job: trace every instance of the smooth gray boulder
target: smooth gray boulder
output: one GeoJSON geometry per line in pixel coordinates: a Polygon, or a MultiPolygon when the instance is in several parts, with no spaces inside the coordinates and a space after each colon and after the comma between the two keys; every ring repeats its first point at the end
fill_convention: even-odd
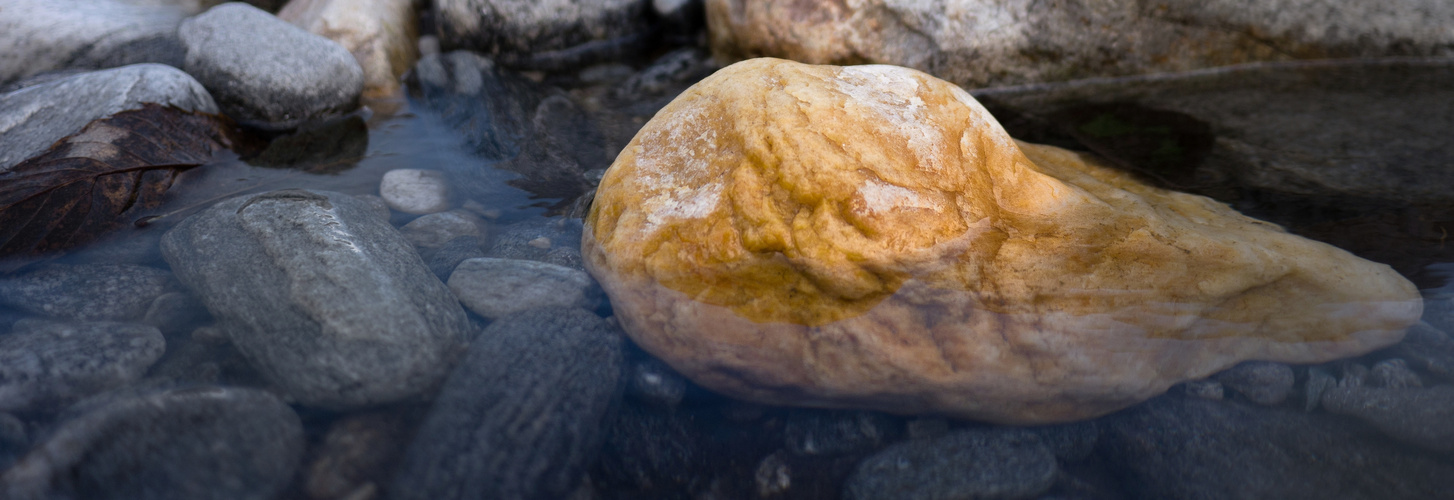
{"type": "Polygon", "coordinates": [[[366,202],[349,195],[325,191],[283,190],[231,198],[185,220],[163,237],[162,252],[179,279],[197,293],[235,346],[264,377],[302,404],[341,410],[416,398],[435,389],[464,348],[469,323],[457,300],[423,263],[413,247],[366,202]]]}
{"type": "Polygon", "coordinates": [[[463,261],[456,266],[447,283],[449,287],[466,307],[485,318],[496,318],[518,312],[541,307],[574,307],[593,309],[600,300],[600,294],[591,276],[583,271],[553,264],[531,260],[486,258],[474,258],[463,261]]]}
{"type": "Polygon", "coordinates": [[[92,121],[123,111],[142,108],[143,103],[157,103],[194,111],[218,113],[217,106],[205,88],[190,76],[174,67],[157,64],[138,64],[111,69],[78,74],[23,88],[0,95],[0,172],[8,171],[15,165],[44,151],[55,142],[78,131],[92,121]]]}
{"type": "Polygon", "coordinates": [[[281,20],[266,12],[246,4],[234,2],[217,6],[180,24],[179,34],[186,51],[184,69],[211,91],[225,113],[242,122],[269,129],[291,129],[305,122],[356,109],[363,86],[363,72],[356,60],[343,46],[281,20]]]}
{"type": "Polygon", "coordinates": [[[428,499],[439,500],[490,498],[513,499],[564,499],[577,487],[602,444],[607,413],[621,395],[619,380],[623,362],[622,333],[597,316],[581,309],[544,308],[502,318],[481,332],[444,386],[404,458],[388,496],[394,500],[428,499]]]}
{"type": "Polygon", "coordinates": [[[182,64],[184,52],[177,36],[177,28],[188,12],[181,7],[165,5],[142,5],[110,0],[7,0],[0,9],[0,47],[6,47],[0,54],[0,85],[40,73],[67,68],[96,69],[151,62],[178,66],[182,64]]]}
{"type": "Polygon", "coordinates": [[[140,392],[121,391],[84,401],[63,414],[58,425],[25,456],[0,477],[0,498],[15,500],[47,500],[67,498],[110,500],[194,499],[199,500],[271,500],[289,483],[306,446],[301,423],[294,411],[270,393],[253,389],[210,387],[193,387],[140,392]]]}
{"type": "Polygon", "coordinates": [[[27,319],[17,322],[10,334],[0,336],[0,412],[46,410],[64,406],[80,398],[138,380],[153,363],[159,359],[166,349],[165,339],[157,328],[145,325],[108,322],[72,324],[27,319]]]}
{"type": "Polygon", "coordinates": [[[163,269],[131,264],[107,264],[73,265],[51,264],[17,276],[0,279],[0,304],[10,305],[35,315],[83,321],[115,321],[142,320],[157,298],[176,289],[171,274],[163,269]]]}

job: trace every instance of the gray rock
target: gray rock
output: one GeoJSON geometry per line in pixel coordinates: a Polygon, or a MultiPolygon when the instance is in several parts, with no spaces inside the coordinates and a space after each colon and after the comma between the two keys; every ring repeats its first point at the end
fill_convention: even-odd
{"type": "Polygon", "coordinates": [[[500,228],[495,237],[493,244],[486,254],[491,257],[511,259],[522,259],[540,261],[580,270],[584,270],[582,258],[579,251],[579,243],[582,236],[582,228],[579,220],[560,218],[554,219],[535,219],[519,222],[500,228]]]}
{"type": "Polygon", "coordinates": [[[141,378],[147,369],[162,356],[167,347],[161,332],[151,326],[109,322],[70,324],[36,320],[20,320],[9,335],[0,336],[0,411],[11,412],[55,409],[87,396],[112,388],[123,386],[141,378]]]}
{"type": "Polygon", "coordinates": [[[1028,498],[1048,490],[1053,484],[1058,472],[1055,456],[1034,434],[1017,430],[965,429],[932,439],[906,441],[891,446],[862,461],[845,483],[843,498],[850,500],[878,500],[940,498],[1028,498]]]}
{"type": "Polygon", "coordinates": [[[1405,388],[1422,387],[1423,383],[1419,376],[1411,370],[1405,360],[1395,358],[1381,361],[1375,364],[1370,371],[1371,382],[1374,387],[1389,388],[1405,388]]]}
{"type": "Polygon", "coordinates": [[[597,316],[581,309],[538,309],[500,319],[483,331],[445,384],[408,451],[389,493],[394,500],[486,498],[548,499],[565,497],[575,489],[600,448],[607,411],[620,397],[619,381],[623,360],[620,333],[597,316]]]}
{"type": "MultiPolygon", "coordinates": [[[[470,52],[456,51],[421,59],[411,74],[411,90],[423,105],[438,112],[446,125],[462,134],[476,154],[493,163],[496,168],[520,174],[521,178],[510,180],[509,184],[543,197],[573,199],[589,189],[583,175],[587,170],[609,166],[611,158],[606,151],[604,138],[586,114],[561,91],[543,87],[497,65],[491,60],[470,52]]],[[[500,180],[481,173],[472,165],[470,170],[451,170],[451,186],[465,198],[486,199],[500,180]]]]}
{"type": "Polygon", "coordinates": [[[313,499],[346,499],[359,492],[379,490],[408,443],[408,439],[418,421],[413,414],[419,412],[391,410],[387,411],[371,412],[346,416],[331,424],[321,442],[311,454],[312,458],[304,469],[304,491],[313,499]]]}
{"type": "Polygon", "coordinates": [[[1085,459],[1093,452],[1101,433],[1100,425],[1094,419],[1075,423],[1026,428],[1026,430],[1039,436],[1042,442],[1048,446],[1059,460],[1069,462],[1075,462],[1085,459]]]}
{"type": "Polygon", "coordinates": [[[646,2],[642,0],[433,0],[433,7],[441,41],[447,47],[463,47],[490,54],[513,53],[521,54],[562,49],[593,41],[615,38],[644,31],[646,2]]]}
{"type": "Polygon", "coordinates": [[[1248,361],[1237,365],[1216,375],[1215,378],[1224,385],[1234,390],[1256,403],[1269,406],[1281,404],[1291,392],[1296,377],[1291,368],[1285,364],[1261,361],[1248,361]]]}
{"type": "Polygon", "coordinates": [[[270,393],[251,389],[208,387],[195,387],[105,397],[79,404],[35,449],[0,477],[0,496],[14,500],[33,500],[63,498],[113,499],[271,499],[287,485],[303,453],[304,438],[299,416],[270,393]]]}
{"type": "Polygon", "coordinates": [[[167,336],[176,336],[188,334],[195,328],[210,318],[207,313],[204,304],[196,297],[188,293],[178,292],[164,294],[153,300],[140,322],[155,327],[167,336]]]}
{"type": "Polygon", "coordinates": [[[462,261],[450,276],[448,286],[466,307],[485,318],[496,318],[517,312],[542,307],[576,307],[594,310],[601,296],[593,279],[586,272],[562,266],[529,260],[486,258],[476,258],[462,261]]]}
{"type": "Polygon", "coordinates": [[[1426,323],[1421,322],[1409,328],[1403,341],[1391,349],[1392,353],[1407,361],[1413,367],[1448,381],[1454,380],[1454,341],[1445,332],[1426,323]]]}
{"type": "Polygon", "coordinates": [[[1243,403],[1163,396],[1102,420],[1103,432],[1096,451],[1108,468],[1115,471],[1127,498],[1267,499],[1424,499],[1445,496],[1454,486],[1454,465],[1443,458],[1398,445],[1347,420],[1323,414],[1247,405],[1243,403]]]}
{"type": "Polygon", "coordinates": [[[470,237],[484,240],[485,236],[481,228],[484,223],[472,214],[462,210],[448,211],[421,216],[399,228],[404,237],[420,249],[436,249],[457,238],[470,237]]]}
{"type": "Polygon", "coordinates": [[[791,468],[786,462],[784,458],[785,453],[779,451],[768,456],[760,461],[754,473],[754,481],[758,497],[767,498],[787,493],[793,485],[791,468]]]}
{"type": "Polygon", "coordinates": [[[651,356],[643,354],[637,359],[633,360],[628,368],[626,394],[637,400],[660,407],[671,408],[679,404],[685,396],[687,385],[685,378],[663,362],[651,356]]]}
{"type": "Polygon", "coordinates": [[[722,61],[764,56],[779,57],[815,64],[883,63],[916,68],[969,88],[1187,70],[1233,64],[1294,59],[1370,57],[1389,55],[1448,55],[1454,52],[1454,33],[1444,28],[1454,21],[1454,6],[1441,0],[1395,0],[1373,3],[1353,3],[1325,0],[1166,0],[1149,3],[1137,0],[1069,0],[1047,4],[1033,0],[959,0],[953,1],[869,0],[847,3],[840,0],[801,0],[788,3],[747,2],[740,0],[707,0],[707,17],[712,46],[722,61]]]}
{"type": "Polygon", "coordinates": [[[30,443],[25,423],[13,415],[6,413],[0,413],[0,471],[6,470],[30,448],[30,443]]]}
{"type": "Polygon", "coordinates": [[[215,7],[182,23],[178,32],[187,51],[184,68],[210,91],[226,113],[240,121],[275,129],[291,129],[302,123],[355,109],[363,87],[363,71],[353,56],[341,45],[292,25],[254,7],[236,2],[215,7]]]}
{"type": "Polygon", "coordinates": [[[676,50],[662,56],[621,84],[614,92],[617,99],[644,99],[654,97],[673,97],[686,87],[694,83],[717,69],[717,65],[705,51],[699,48],[689,47],[676,50]]]}
{"type": "Polygon", "coordinates": [[[175,289],[170,272],[150,267],[127,264],[70,265],[52,264],[19,276],[0,280],[0,303],[7,304],[38,315],[82,321],[112,321],[141,320],[157,298],[175,289]]]}
{"type": "Polygon", "coordinates": [[[1337,383],[1333,376],[1327,371],[1317,367],[1310,367],[1307,372],[1307,378],[1304,388],[1304,411],[1310,412],[1318,408],[1323,394],[1331,388],[1335,387],[1337,383]]]}
{"type": "Polygon", "coordinates": [[[351,196],[325,191],[285,190],[231,198],[186,219],[163,237],[162,252],[181,280],[199,295],[238,350],[272,383],[303,404],[332,408],[353,408],[419,397],[435,389],[463,347],[469,327],[467,318],[448,288],[430,273],[408,242],[366,203],[351,196]]]}
{"type": "Polygon", "coordinates": [[[435,275],[442,281],[446,281],[458,265],[466,260],[485,257],[479,238],[471,236],[466,236],[453,239],[438,248],[432,249],[420,249],[420,253],[426,264],[435,275]]]}
{"type": "Polygon", "coordinates": [[[722,457],[703,444],[703,436],[709,435],[683,412],[656,411],[633,404],[624,404],[608,426],[605,441],[592,477],[600,486],[602,491],[622,490],[637,493],[643,498],[691,498],[690,486],[699,475],[709,475],[713,470],[711,464],[722,457]]]}
{"type": "Polygon", "coordinates": [[[78,131],[88,123],[126,110],[138,109],[147,102],[176,106],[183,109],[212,113],[218,112],[217,106],[202,85],[182,71],[172,67],[158,64],[139,64],[113,69],[77,74],[0,95],[0,172],[7,171],[15,165],[44,151],[55,142],[78,131]]]}
{"type": "Polygon", "coordinates": [[[1369,423],[1387,435],[1410,444],[1441,452],[1454,451],[1454,386],[1440,385],[1427,388],[1373,388],[1367,387],[1333,388],[1322,395],[1322,405],[1328,412],[1356,417],[1369,423]]]}
{"type": "Polygon", "coordinates": [[[784,432],[787,450],[797,456],[826,456],[850,454],[874,450],[895,439],[902,433],[901,425],[894,419],[881,413],[866,411],[822,410],[805,410],[792,411],[786,419],[784,432]]]}
{"type": "Polygon", "coordinates": [[[7,0],[0,14],[0,46],[7,47],[0,55],[0,85],[40,73],[67,68],[98,69],[141,63],[158,63],[179,67],[182,63],[184,51],[177,37],[177,28],[188,12],[181,7],[162,5],[137,5],[122,1],[102,0],[7,0]]]}
{"type": "Polygon", "coordinates": [[[1215,400],[1221,400],[1224,396],[1224,388],[1222,383],[1212,379],[1204,379],[1202,380],[1195,380],[1186,382],[1182,385],[1184,390],[1187,395],[1204,399],[1215,400]]]}
{"type": "Polygon", "coordinates": [[[1365,386],[1370,375],[1370,370],[1366,367],[1357,363],[1348,362],[1343,366],[1342,375],[1338,382],[1337,386],[1341,388],[1355,388],[1365,386]]]}

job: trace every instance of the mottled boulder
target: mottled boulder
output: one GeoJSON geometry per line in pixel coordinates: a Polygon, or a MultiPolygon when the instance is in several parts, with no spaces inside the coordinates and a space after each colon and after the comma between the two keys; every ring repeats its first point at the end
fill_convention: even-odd
{"type": "Polygon", "coordinates": [[[638,344],[704,386],[741,398],[776,404],[867,408],[902,413],[933,412],[992,421],[1026,423],[1076,420],[1106,413],[1161,393],[1176,382],[1204,377],[1249,358],[1304,364],[1355,355],[1396,342],[1421,311],[1416,288],[1389,268],[1241,215],[1211,199],[1149,187],[1087,155],[1012,140],[982,106],[960,88],[911,69],[883,66],[830,67],[761,58],[733,65],[699,83],[661,111],[627,146],[600,183],[581,244],[588,268],[606,290],[624,327],[638,344]]]}
{"type": "Polygon", "coordinates": [[[565,49],[585,43],[627,36],[643,30],[646,22],[647,1],[641,0],[433,0],[433,7],[441,41],[446,48],[465,48],[491,54],[518,54],[565,49]]]}
{"type": "Polygon", "coordinates": [[[337,42],[353,54],[364,73],[364,97],[384,97],[394,95],[400,90],[399,77],[412,67],[417,57],[416,32],[417,21],[412,0],[291,0],[278,13],[278,17],[310,32],[337,42]]]}
{"type": "Polygon", "coordinates": [[[933,2],[902,0],[804,0],[788,2],[737,0],[706,0],[712,50],[725,61],[764,56],[781,57],[814,64],[884,63],[912,67],[964,86],[977,87],[1186,70],[1249,62],[1315,58],[1454,54],[1454,33],[1445,28],[1454,20],[1454,6],[1441,0],[1400,0],[1372,3],[1308,0],[1250,2],[1239,0],[1092,1],[1070,0],[1045,5],[1033,0],[952,0],[933,2]]]}
{"type": "Polygon", "coordinates": [[[17,322],[10,334],[0,336],[0,411],[8,412],[58,409],[80,398],[136,381],[166,351],[166,343],[159,329],[144,325],[106,322],[71,324],[26,319],[17,322]]]}
{"type": "Polygon", "coordinates": [[[161,250],[181,281],[196,291],[236,347],[271,382],[303,404],[334,408],[354,408],[417,397],[437,387],[462,349],[469,326],[465,314],[449,290],[429,271],[413,248],[397,230],[378,217],[374,207],[354,197],[326,191],[285,190],[231,198],[183,221],[164,236],[161,250]]]}
{"type": "Polygon", "coordinates": [[[217,113],[219,109],[205,88],[190,76],[175,68],[158,64],[138,64],[129,66],[67,76],[0,95],[0,172],[7,171],[18,163],[43,152],[55,142],[78,131],[90,122],[122,111],[141,108],[144,103],[172,105],[186,110],[217,113]]]}
{"type": "Polygon", "coordinates": [[[294,411],[270,393],[253,389],[210,387],[189,387],[137,393],[123,392],[86,401],[67,411],[51,434],[0,477],[0,496],[14,500],[76,498],[145,500],[174,498],[230,500],[236,499],[265,500],[273,498],[287,485],[302,456],[305,443],[302,426],[294,411]]]}
{"type": "Polygon", "coordinates": [[[238,1],[215,7],[182,23],[179,32],[186,54],[184,68],[213,94],[226,114],[242,122],[273,129],[291,129],[301,124],[352,110],[357,106],[364,82],[363,72],[358,63],[343,46],[283,21],[266,12],[238,1]]]}
{"type": "Polygon", "coordinates": [[[29,313],[48,317],[87,321],[143,320],[157,298],[175,290],[175,285],[170,272],[152,267],[128,264],[71,265],[52,264],[16,276],[0,280],[0,304],[12,305],[29,313]]]}
{"type": "Polygon", "coordinates": [[[0,55],[0,85],[43,72],[64,69],[98,69],[141,63],[158,63],[177,66],[182,64],[184,51],[177,36],[177,27],[189,12],[180,6],[155,4],[148,5],[116,0],[8,0],[0,11],[0,47],[6,48],[0,55]]]}
{"type": "Polygon", "coordinates": [[[484,498],[539,499],[565,498],[577,487],[602,444],[607,413],[620,397],[619,380],[623,358],[619,333],[598,316],[580,309],[544,308],[499,319],[479,334],[466,356],[446,382],[407,453],[388,496],[398,500],[422,499],[441,500],[484,498]]]}

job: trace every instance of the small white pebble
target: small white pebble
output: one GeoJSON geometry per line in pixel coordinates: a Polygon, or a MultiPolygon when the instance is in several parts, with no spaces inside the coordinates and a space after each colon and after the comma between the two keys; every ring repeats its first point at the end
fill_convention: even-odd
{"type": "Polygon", "coordinates": [[[449,209],[449,188],[447,180],[442,172],[431,170],[407,169],[397,169],[384,173],[380,185],[380,195],[390,208],[405,213],[419,215],[441,212],[449,209]]]}
{"type": "Polygon", "coordinates": [[[546,237],[538,237],[527,242],[527,244],[533,247],[541,249],[548,249],[553,245],[550,239],[546,237]]]}

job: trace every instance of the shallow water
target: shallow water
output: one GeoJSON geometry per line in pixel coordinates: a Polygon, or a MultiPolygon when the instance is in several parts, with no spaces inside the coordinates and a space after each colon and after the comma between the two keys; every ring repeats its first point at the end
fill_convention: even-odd
{"type": "MultiPolygon", "coordinates": [[[[909,417],[863,412],[791,409],[734,401],[688,383],[675,406],[663,406],[647,389],[630,387],[601,456],[590,471],[595,498],[839,498],[843,480],[861,460],[888,445],[907,438],[931,438],[952,430],[989,428],[983,424],[927,416],[909,417]],[[812,451],[813,435],[821,446],[842,446],[842,451],[812,451]]],[[[255,166],[229,153],[183,175],[144,227],[125,228],[103,242],[56,261],[66,263],[136,262],[165,268],[154,246],[160,234],[190,214],[223,199],[242,194],[289,188],[323,189],[358,195],[377,195],[380,176],[397,167],[446,171],[456,188],[455,207],[467,203],[495,229],[516,222],[560,219],[574,200],[540,197],[508,184],[519,176],[478,157],[435,113],[407,100],[377,101],[326,135],[346,135],[364,123],[367,135],[349,138],[320,158],[292,159],[286,168],[255,166]]],[[[1302,391],[1312,376],[1306,367],[1295,367],[1298,384],[1289,402],[1268,409],[1228,390],[1221,404],[1191,397],[1179,387],[1168,397],[1100,420],[1100,446],[1091,452],[1058,458],[1062,475],[1041,498],[1145,498],[1148,471],[1128,466],[1133,461],[1167,459],[1156,454],[1177,445],[1167,434],[1195,433],[1221,444],[1190,449],[1186,471],[1195,470],[1197,459],[1222,472],[1229,467],[1212,455],[1281,435],[1287,454],[1266,464],[1286,466],[1299,478],[1336,476],[1366,467],[1344,457],[1325,467],[1314,463],[1323,449],[1312,442],[1332,440],[1370,455],[1412,463],[1403,474],[1382,470],[1366,481],[1351,480],[1346,487],[1363,490],[1349,497],[1377,497],[1379,488],[1399,489],[1402,480],[1423,485],[1429,471],[1454,470],[1454,456],[1404,444],[1350,418],[1303,411],[1302,391]],[[1153,426],[1138,434],[1134,426],[1173,422],[1187,412],[1211,404],[1225,405],[1209,412],[1219,424],[1187,429],[1168,426],[1162,435],[1153,426]],[[1139,451],[1132,449],[1136,441],[1170,440],[1139,451]],[[1309,427],[1306,437],[1287,436],[1300,432],[1299,426],[1309,427]]],[[[1352,219],[1378,238],[1358,240],[1351,250],[1370,257],[1397,255],[1399,270],[1416,277],[1428,296],[1454,288],[1454,256],[1444,250],[1443,237],[1431,240],[1428,214],[1450,213],[1444,204],[1381,198],[1364,206],[1301,194],[1280,196],[1254,189],[1205,189],[1207,193],[1247,213],[1264,215],[1310,237],[1343,242],[1352,219]]],[[[383,435],[370,442],[382,450],[360,479],[384,488],[412,429],[429,406],[415,402],[346,414],[293,405],[302,417],[310,450],[284,498],[310,498],[306,484],[332,433],[349,424],[383,435]]],[[[650,109],[585,104],[615,152],[640,125],[650,109]]],[[[261,386],[260,379],[228,349],[210,347],[223,384],[261,386]]],[[[168,355],[151,370],[154,377],[189,344],[201,342],[185,335],[169,337],[168,355]]],[[[1076,138],[1032,127],[1017,129],[1022,135],[1077,148],[1076,138]]],[[[53,413],[21,414],[32,435],[44,435],[53,413]]],[[[628,371],[657,365],[645,352],[628,347],[628,371]]],[[[1401,354],[1387,349],[1356,360],[1363,367],[1401,354]]],[[[1449,375],[1420,371],[1426,385],[1450,381],[1449,375]]],[[[571,96],[589,102],[599,89],[581,86],[571,96]]],[[[391,221],[396,227],[415,218],[394,211],[391,221]]],[[[1348,363],[1323,366],[1337,377],[1348,363]]],[[[1212,497],[1233,498],[1234,487],[1212,497]]],[[[329,150],[310,142],[307,151],[329,150]]],[[[8,311],[8,323],[24,314],[8,311]]],[[[478,326],[489,320],[471,317],[478,326]]],[[[578,240],[558,243],[578,247],[578,240]]]]}

